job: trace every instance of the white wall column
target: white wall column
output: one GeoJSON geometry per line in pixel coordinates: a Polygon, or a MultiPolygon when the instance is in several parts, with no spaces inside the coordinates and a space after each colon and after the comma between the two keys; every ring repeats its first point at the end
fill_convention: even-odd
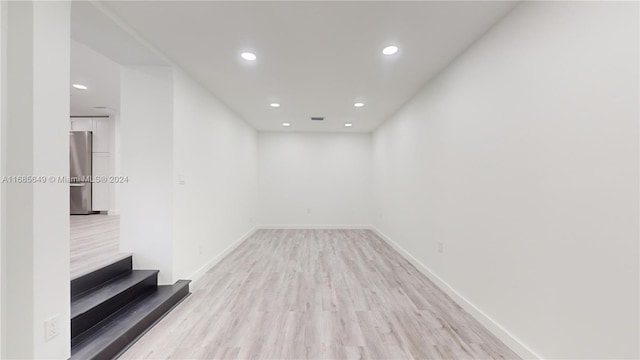
{"type": "MultiPolygon", "coordinates": [[[[5,203],[3,230],[4,255],[3,268],[3,356],[9,358],[68,358],[70,354],[69,293],[69,184],[48,181],[44,183],[12,183],[4,185],[2,197],[5,203]],[[45,337],[44,321],[56,318],[60,334],[47,341],[45,337]]],[[[68,147],[69,113],[70,21],[70,4],[66,2],[25,2],[7,3],[6,103],[7,116],[3,118],[3,166],[6,176],[67,176],[69,172],[68,147]]]]}
{"type": "MultiPolygon", "coordinates": [[[[119,176],[121,172],[120,169],[120,114],[118,113],[110,116],[110,142],[109,146],[110,150],[110,175],[115,176],[119,176]]],[[[109,206],[108,215],[120,215],[120,183],[114,182],[109,184],[109,206]]]]}
{"type": "Polygon", "coordinates": [[[173,218],[173,75],[171,67],[155,66],[123,66],[121,74],[121,95],[120,132],[121,176],[128,176],[128,182],[121,185],[121,231],[120,246],[122,251],[133,253],[134,268],[160,269],[159,282],[163,284],[173,283],[173,247],[172,240],[173,218]]]}
{"type": "MultiPolygon", "coordinates": [[[[5,171],[4,163],[5,165],[4,157],[6,153],[3,148],[5,144],[4,138],[5,134],[4,127],[4,120],[6,117],[6,37],[7,29],[6,12],[7,2],[0,2],[0,176],[4,175],[5,171]]],[[[4,328],[3,324],[4,302],[3,298],[5,282],[3,278],[6,273],[4,270],[4,258],[6,254],[4,245],[5,241],[4,232],[4,227],[6,210],[3,195],[3,191],[0,191],[0,358],[6,358],[3,351],[4,335],[4,328]]],[[[5,186],[0,183],[1,188],[5,186]]]]}

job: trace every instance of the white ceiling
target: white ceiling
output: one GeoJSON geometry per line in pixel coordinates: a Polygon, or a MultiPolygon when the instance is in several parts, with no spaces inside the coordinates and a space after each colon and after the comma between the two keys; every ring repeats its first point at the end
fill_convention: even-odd
{"type": "Polygon", "coordinates": [[[117,20],[98,4],[85,1],[72,1],[71,6],[71,72],[70,84],[78,83],[87,86],[88,90],[80,90],[71,88],[71,116],[84,116],[109,115],[120,112],[120,65],[167,65],[166,61],[119,24],[117,20]],[[96,107],[107,107],[107,109],[96,109],[96,107]]]}
{"type": "MultiPolygon", "coordinates": [[[[82,43],[104,55],[116,63],[122,65],[167,65],[162,58],[146,47],[134,36],[130,32],[123,28],[119,22],[101,4],[89,1],[71,1],[71,39],[82,43]]],[[[150,1],[147,6],[154,6],[150,1]]]]}
{"type": "Polygon", "coordinates": [[[510,10],[516,4],[512,2],[275,2],[159,1],[107,1],[101,3],[146,40],[184,69],[260,131],[339,131],[362,132],[372,131],[406,102],[432,77],[510,10]],[[392,56],[382,56],[381,49],[390,43],[399,46],[399,52],[392,56]],[[252,63],[239,58],[242,51],[253,51],[259,58],[252,63]],[[310,116],[326,116],[323,122],[310,121],[310,116]],[[276,109],[269,107],[270,102],[279,102],[282,106],[276,109]],[[365,102],[364,108],[354,108],[355,101],[365,102]],[[353,127],[345,129],[344,122],[353,122],[353,127]],[[290,128],[282,128],[282,122],[292,123],[290,128]]]}
{"type": "Polygon", "coordinates": [[[83,85],[88,88],[85,90],[81,90],[71,87],[70,112],[72,116],[92,116],[99,115],[103,116],[119,112],[120,102],[120,66],[103,55],[91,49],[85,45],[72,40],[71,43],[71,60],[70,83],[83,85]],[[96,109],[96,107],[106,107],[106,109],[96,109]]]}

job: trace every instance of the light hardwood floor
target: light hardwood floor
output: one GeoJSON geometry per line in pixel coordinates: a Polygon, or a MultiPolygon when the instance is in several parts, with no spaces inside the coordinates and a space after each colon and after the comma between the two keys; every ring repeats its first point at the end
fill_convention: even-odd
{"type": "Polygon", "coordinates": [[[259,230],[205,275],[192,289],[193,293],[127,351],[121,359],[248,359],[340,359],[363,358],[388,359],[515,359],[519,357],[491,334],[373,232],[366,230],[259,230]]]}
{"type": "Polygon", "coordinates": [[[71,215],[70,220],[70,275],[71,279],[78,277],[121,258],[127,255],[119,252],[119,228],[120,220],[118,215],[71,215]]]}

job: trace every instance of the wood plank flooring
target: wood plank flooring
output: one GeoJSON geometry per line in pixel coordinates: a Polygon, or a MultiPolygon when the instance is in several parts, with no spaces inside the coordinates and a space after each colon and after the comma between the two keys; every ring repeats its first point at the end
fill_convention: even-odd
{"type": "Polygon", "coordinates": [[[193,294],[123,354],[122,359],[354,359],[364,358],[385,359],[518,359],[517,355],[491,334],[381,239],[369,230],[259,230],[194,284],[193,294]]]}
{"type": "Polygon", "coordinates": [[[70,215],[70,278],[73,279],[115,261],[129,254],[123,254],[119,252],[119,228],[120,220],[118,215],[97,215],[70,215]]]}

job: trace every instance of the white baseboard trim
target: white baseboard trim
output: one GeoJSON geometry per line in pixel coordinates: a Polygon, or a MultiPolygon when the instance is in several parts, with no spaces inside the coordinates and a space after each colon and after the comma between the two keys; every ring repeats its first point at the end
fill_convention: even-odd
{"type": "Polygon", "coordinates": [[[107,215],[111,216],[114,215],[120,215],[120,211],[119,209],[115,209],[113,210],[109,210],[107,211],[107,215]]]}
{"type": "Polygon", "coordinates": [[[373,231],[397,251],[455,301],[459,305],[470,314],[511,349],[524,359],[543,359],[539,355],[520,340],[508,331],[459,293],[454,288],[441,278],[434,273],[407,251],[381,231],[373,225],[369,227],[373,231]]]}
{"type": "Polygon", "coordinates": [[[371,229],[371,225],[309,225],[287,224],[263,224],[256,226],[260,229],[321,229],[371,229]]]}
{"type": "Polygon", "coordinates": [[[215,256],[199,269],[195,272],[188,278],[192,281],[192,285],[195,285],[202,277],[202,276],[217,264],[226,256],[252,235],[254,234],[258,227],[254,227],[232,243],[220,253],[215,256]]]}

